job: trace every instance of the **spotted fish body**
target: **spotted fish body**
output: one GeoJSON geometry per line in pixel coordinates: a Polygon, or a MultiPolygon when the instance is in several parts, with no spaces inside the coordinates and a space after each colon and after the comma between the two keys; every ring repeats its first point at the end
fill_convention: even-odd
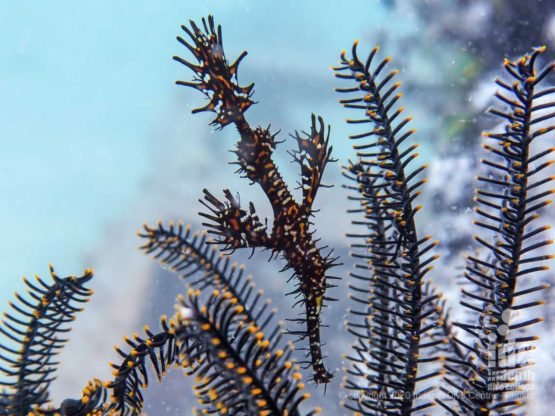
{"type": "Polygon", "coordinates": [[[310,225],[310,218],[313,214],[312,205],[318,189],[322,186],[321,179],[326,165],[331,159],[332,148],[328,146],[329,140],[329,131],[322,118],[312,115],[310,132],[295,135],[299,150],[290,153],[301,167],[302,204],[296,201],[282,177],[272,157],[276,145],[275,134],[261,127],[251,128],[244,115],[245,111],[254,103],[251,99],[252,84],[246,87],[239,86],[237,80],[238,64],[247,52],[243,52],[233,64],[229,65],[224,55],[220,27],[215,27],[213,17],[202,20],[203,31],[193,21],[190,28],[182,27],[194,43],[190,44],[181,38],[177,39],[191,51],[198,63],[194,64],[178,57],[174,58],[192,70],[195,75],[194,82],[177,81],[178,84],[194,88],[204,93],[210,101],[207,105],[194,111],[210,111],[218,113],[212,124],[222,128],[230,124],[235,124],[240,137],[235,150],[237,158],[238,172],[260,186],[265,193],[272,207],[274,219],[271,232],[260,220],[253,204],[249,203],[248,210],[242,209],[239,200],[228,190],[224,190],[225,201],[220,200],[205,189],[203,203],[209,211],[199,213],[211,222],[203,224],[219,237],[218,242],[231,250],[242,248],[264,248],[282,256],[287,263],[286,269],[291,269],[298,284],[292,293],[301,295],[300,303],[305,303],[305,317],[299,321],[306,323],[306,330],[289,332],[309,339],[309,362],[314,370],[314,380],[318,383],[328,383],[333,376],[324,368],[320,337],[320,314],[326,300],[326,290],[329,286],[327,271],[337,263],[329,254],[324,256],[314,240],[310,225]]]}

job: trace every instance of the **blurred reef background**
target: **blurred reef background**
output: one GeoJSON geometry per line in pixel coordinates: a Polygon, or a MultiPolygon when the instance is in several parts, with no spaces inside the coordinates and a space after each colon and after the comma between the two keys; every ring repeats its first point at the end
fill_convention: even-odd
{"type": "MultiPolygon", "coordinates": [[[[254,100],[260,102],[247,113],[251,122],[282,130],[276,159],[289,184],[296,180],[298,166],[291,163],[286,151],[295,144],[288,133],[309,128],[311,113],[320,114],[331,126],[335,156],[345,163],[353,154],[343,111],[333,90],[338,84],[329,68],[337,62],[340,51],[359,38],[361,52],[378,44],[401,71],[406,112],[414,117],[421,157],[430,164],[429,181],[419,202],[425,206],[419,218],[420,229],[440,240],[443,255],[431,277],[444,290],[452,307],[457,307],[457,269],[470,242],[472,193],[479,155],[479,132],[495,127],[485,114],[504,57],[514,58],[536,46],[547,44],[549,57],[555,50],[555,2],[551,0],[406,0],[352,0],[345,4],[312,0],[271,2],[267,0],[134,2],[101,0],[94,2],[0,2],[0,193],[0,258],[1,310],[5,310],[13,291],[24,289],[20,276],[47,275],[50,262],[61,275],[77,274],[87,267],[95,268],[94,298],[77,321],[69,343],[61,356],[61,376],[54,386],[54,401],[77,396],[90,377],[109,378],[108,360],[114,359],[113,345],[146,323],[155,326],[161,313],[172,313],[175,296],[183,290],[183,283],[137,249],[141,242],[136,234],[144,222],[183,220],[200,229],[199,202],[204,186],[215,192],[225,187],[239,192],[243,201],[252,200],[263,216],[271,212],[263,193],[233,174],[231,149],[237,139],[233,127],[216,133],[208,125],[211,114],[191,115],[190,110],[202,104],[198,93],[174,86],[175,79],[187,79],[190,75],[170,57],[184,52],[175,39],[181,24],[212,13],[222,26],[227,57],[232,60],[243,50],[249,51],[238,77],[243,84],[255,82],[254,100]]],[[[323,320],[331,326],[323,333],[332,370],[344,366],[340,353],[348,351],[349,337],[342,330],[346,312],[348,273],[352,266],[345,234],[351,229],[340,163],[329,165],[324,180],[337,186],[318,193],[317,235],[340,255],[344,264],[334,274],[345,278],[329,296],[343,299],[324,310],[323,320]]],[[[258,252],[249,260],[250,251],[234,255],[273,300],[281,318],[291,318],[293,299],[282,296],[290,290],[279,262],[267,263],[268,253],[258,252]]],[[[554,356],[555,303],[547,308],[543,338],[530,414],[546,414],[546,409],[555,405],[554,356]]],[[[188,415],[194,402],[186,379],[177,370],[160,385],[153,383],[145,397],[147,413],[158,415],[188,415]]],[[[339,372],[324,397],[322,389],[310,388],[314,403],[323,407],[325,414],[339,414],[339,372]]]]}

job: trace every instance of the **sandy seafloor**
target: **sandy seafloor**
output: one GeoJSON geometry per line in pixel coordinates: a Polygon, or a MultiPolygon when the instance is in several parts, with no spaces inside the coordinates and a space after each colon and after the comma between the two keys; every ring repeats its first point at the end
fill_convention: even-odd
{"type": "MultiPolygon", "coordinates": [[[[79,274],[83,268],[95,268],[94,297],[75,324],[70,343],[61,355],[62,367],[52,392],[54,404],[67,397],[78,397],[88,378],[110,378],[109,360],[116,359],[112,346],[147,323],[155,326],[160,313],[172,314],[174,298],[184,285],[137,249],[140,243],[136,233],[144,223],[182,219],[200,228],[198,199],[204,187],[216,192],[226,188],[240,192],[242,201],[252,200],[263,217],[270,211],[263,194],[233,173],[231,148],[237,138],[233,127],[218,132],[209,127],[210,114],[192,115],[190,110],[201,105],[204,98],[197,92],[173,85],[176,79],[188,80],[191,73],[171,59],[172,55],[187,56],[187,51],[175,41],[180,25],[211,13],[223,27],[225,52],[231,61],[245,48],[249,53],[238,72],[242,83],[255,82],[255,105],[248,113],[249,122],[282,130],[279,138],[286,139],[275,156],[288,182],[295,183],[297,172],[285,150],[295,145],[288,133],[309,128],[310,113],[321,114],[332,127],[334,154],[341,162],[330,166],[324,179],[336,187],[318,193],[316,227],[323,243],[335,248],[344,263],[334,274],[345,278],[330,295],[343,299],[325,310],[327,349],[330,367],[338,370],[346,364],[339,354],[348,352],[351,340],[342,327],[346,317],[348,273],[352,266],[345,232],[352,230],[340,167],[353,153],[347,136],[354,131],[343,122],[349,113],[339,106],[333,88],[339,84],[328,67],[336,63],[340,52],[359,38],[362,54],[379,43],[385,56],[391,55],[404,83],[404,106],[415,119],[422,162],[430,162],[430,180],[420,201],[426,206],[418,218],[420,231],[442,239],[441,258],[430,277],[444,290],[457,315],[456,267],[462,264],[458,249],[466,249],[471,232],[470,200],[480,128],[495,126],[495,121],[481,116],[488,106],[494,74],[485,62],[492,56],[474,52],[465,42],[488,43],[488,22],[498,2],[478,1],[458,12],[454,2],[414,1],[283,2],[239,1],[88,2],[0,2],[0,192],[0,258],[1,310],[5,310],[13,292],[24,289],[20,276],[47,275],[50,262],[60,275],[79,274]],[[468,40],[445,35],[457,24],[468,40]],[[421,14],[423,7],[436,7],[435,15],[421,14]]],[[[154,383],[145,395],[145,411],[152,415],[186,415],[194,403],[189,383],[177,370],[160,385],[154,383]]],[[[294,317],[285,276],[278,273],[281,262],[266,263],[267,254],[238,253],[237,260],[246,262],[257,283],[273,299],[280,318],[294,317]]],[[[548,304],[537,361],[536,384],[528,415],[541,415],[553,404],[552,321],[548,304]]],[[[326,393],[309,385],[313,406],[320,405],[328,415],[346,413],[339,409],[340,371],[326,393]]],[[[554,17],[546,18],[541,30],[553,57],[554,17]]],[[[506,51],[498,50],[494,57],[500,64],[503,55],[516,56],[508,38],[506,51]]],[[[547,1],[532,2],[534,6],[553,13],[547,1]]]]}

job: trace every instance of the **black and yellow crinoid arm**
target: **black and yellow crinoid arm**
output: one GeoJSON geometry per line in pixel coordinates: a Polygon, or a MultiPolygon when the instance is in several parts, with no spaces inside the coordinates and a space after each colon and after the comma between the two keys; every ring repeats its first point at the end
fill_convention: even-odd
{"type": "Polygon", "coordinates": [[[546,47],[538,47],[514,61],[505,60],[504,65],[508,80],[499,79],[495,81],[501,89],[495,93],[498,105],[488,111],[502,123],[502,127],[494,132],[484,134],[484,146],[487,156],[482,160],[484,171],[478,178],[475,200],[476,224],[481,231],[474,238],[481,247],[481,254],[468,256],[464,275],[468,283],[462,291],[461,304],[471,312],[466,320],[454,323],[464,334],[458,341],[467,358],[462,364],[462,370],[450,371],[444,390],[446,401],[437,400],[443,407],[452,409],[453,398],[458,406],[451,414],[471,414],[484,416],[517,412],[526,400],[527,382],[524,371],[532,364],[527,354],[537,337],[531,329],[542,321],[538,306],[543,306],[542,291],[549,286],[535,277],[548,268],[547,262],[552,256],[546,251],[554,242],[545,234],[552,226],[541,223],[541,213],[552,201],[554,177],[546,173],[546,168],[554,163],[552,156],[555,149],[548,141],[550,135],[553,140],[555,113],[555,103],[552,99],[555,89],[543,86],[543,82],[555,70],[555,63],[551,62],[540,69],[536,68],[546,47]]]}
{"type": "Polygon", "coordinates": [[[82,276],[59,277],[50,265],[52,283],[48,283],[37,276],[35,281],[24,279],[27,289],[28,296],[25,297],[15,293],[16,301],[10,304],[13,310],[5,313],[0,328],[1,339],[0,344],[0,368],[7,377],[5,381],[0,381],[0,386],[7,387],[6,391],[0,393],[0,402],[5,403],[7,414],[14,416],[27,416],[32,409],[42,406],[49,401],[49,385],[54,380],[57,367],[55,357],[66,342],[67,334],[76,314],[83,310],[78,305],[88,301],[93,292],[85,286],[93,276],[92,270],[86,270],[82,276]]]}
{"type": "Polygon", "coordinates": [[[46,407],[36,407],[25,416],[101,416],[114,414],[108,403],[108,396],[107,391],[102,381],[97,379],[91,379],[83,390],[81,398],[77,399],[65,399],[58,408],[50,406],[46,407]]]}
{"type": "Polygon", "coordinates": [[[211,123],[222,128],[233,122],[247,110],[254,102],[250,99],[254,83],[244,87],[238,85],[237,72],[240,61],[247,55],[246,51],[241,54],[234,63],[230,65],[227,60],[223,49],[221,25],[215,26],[213,17],[202,18],[202,29],[194,22],[190,20],[190,28],[182,26],[183,31],[190,37],[192,44],[180,37],[176,39],[191,52],[197,62],[193,63],[176,56],[173,58],[194,72],[195,76],[193,82],[177,81],[177,84],[194,88],[204,93],[210,101],[205,107],[194,109],[193,113],[204,111],[212,111],[217,113],[217,117],[211,123]]]}
{"type": "Polygon", "coordinates": [[[412,117],[401,117],[405,109],[397,105],[402,95],[398,90],[401,83],[392,81],[399,71],[386,68],[392,58],[378,59],[378,48],[372,49],[364,61],[359,58],[355,41],[349,58],[342,50],[339,67],[334,68],[336,77],[348,81],[351,85],[335,90],[343,94],[353,94],[339,101],[345,107],[359,113],[360,117],[345,120],[350,124],[365,129],[351,136],[359,161],[348,167],[348,175],[356,184],[351,187],[359,193],[354,198],[360,204],[355,211],[365,216],[355,224],[363,226],[363,232],[349,235],[357,240],[353,256],[362,260],[351,277],[364,283],[351,285],[353,300],[363,305],[364,310],[352,310],[348,330],[359,339],[351,357],[354,369],[347,372],[346,388],[364,392],[365,400],[346,402],[347,407],[363,414],[410,414],[434,405],[433,401],[423,394],[427,386],[418,383],[440,374],[441,368],[425,369],[427,363],[440,361],[441,354],[435,353],[423,360],[422,355],[427,348],[443,343],[443,337],[437,329],[442,324],[441,313],[436,311],[438,295],[432,290],[426,290],[425,276],[432,268],[431,264],[439,255],[430,255],[436,244],[429,236],[418,238],[414,217],[421,207],[413,204],[419,193],[418,188],[426,181],[418,176],[425,169],[425,165],[411,169],[410,163],[419,156],[415,151],[418,145],[406,143],[415,130],[406,128],[412,117]],[[365,313],[364,322],[359,321],[365,313]]]}
{"type": "MultiPolygon", "coordinates": [[[[121,358],[118,363],[111,363],[114,377],[112,381],[105,383],[105,388],[110,389],[110,408],[122,414],[140,414],[143,406],[143,400],[142,389],[147,388],[149,382],[148,365],[152,366],[159,382],[170,368],[179,364],[179,348],[176,344],[176,336],[175,331],[171,326],[164,315],[161,319],[161,330],[153,333],[148,326],[144,327],[144,337],[136,333],[131,337],[124,337],[125,342],[130,350],[126,351],[116,345],[115,350],[121,358]]],[[[185,336],[183,342],[188,342],[185,336]]]]}
{"type": "Polygon", "coordinates": [[[192,70],[195,75],[195,82],[177,82],[204,92],[210,100],[207,106],[196,111],[214,111],[219,114],[213,123],[222,127],[230,123],[235,124],[240,137],[234,152],[237,157],[238,172],[261,187],[271,205],[274,217],[272,231],[268,232],[265,221],[260,220],[251,202],[246,210],[240,207],[239,199],[228,190],[224,191],[225,200],[221,200],[208,190],[204,190],[204,199],[200,201],[210,212],[200,214],[210,221],[204,224],[219,238],[217,242],[232,250],[240,248],[264,248],[282,256],[287,263],[287,269],[293,270],[298,286],[294,293],[300,293],[304,301],[306,331],[293,331],[309,338],[311,362],[315,372],[314,381],[322,383],[328,382],[333,376],[324,368],[320,342],[320,314],[325,301],[332,300],[324,294],[330,286],[326,281],[334,277],[326,276],[326,272],[337,263],[330,255],[325,256],[313,237],[314,232],[310,230],[313,202],[319,188],[325,186],[321,182],[327,163],[332,161],[329,143],[329,130],[322,118],[312,115],[309,133],[295,134],[298,150],[291,153],[301,168],[302,203],[297,202],[280,172],[273,158],[273,153],[276,147],[275,135],[267,128],[258,127],[252,128],[243,114],[253,103],[250,99],[252,86],[240,87],[237,82],[237,65],[246,53],[242,54],[234,64],[228,65],[222,48],[220,27],[215,28],[213,17],[202,20],[203,31],[191,21],[191,29],[183,27],[193,41],[193,45],[179,39],[191,52],[199,64],[194,65],[180,58],[175,58],[192,70]]]}
{"type": "MultiPolygon", "coordinates": [[[[230,292],[215,290],[207,297],[201,295],[200,291],[190,289],[185,297],[180,298],[175,328],[176,334],[194,334],[194,341],[181,350],[183,356],[187,358],[187,364],[196,365],[192,370],[197,376],[194,389],[200,403],[219,414],[276,415],[299,415],[299,405],[311,396],[307,393],[302,393],[304,386],[298,367],[291,359],[292,349],[291,345],[281,346],[282,326],[271,322],[274,312],[262,315],[259,323],[249,320],[245,313],[248,308],[253,313],[252,305],[244,304],[230,292]]],[[[306,415],[315,415],[320,409],[315,409],[306,415]]]]}

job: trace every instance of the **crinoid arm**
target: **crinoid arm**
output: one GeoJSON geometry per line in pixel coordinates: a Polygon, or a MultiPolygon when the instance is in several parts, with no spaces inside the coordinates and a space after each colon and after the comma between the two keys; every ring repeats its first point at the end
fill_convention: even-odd
{"type": "Polygon", "coordinates": [[[145,234],[138,234],[148,241],[142,248],[148,253],[159,259],[163,265],[169,266],[172,271],[179,274],[191,288],[203,290],[210,288],[229,292],[243,304],[248,304],[249,308],[244,309],[249,320],[258,321],[261,315],[265,313],[268,306],[262,302],[262,292],[256,290],[252,276],[245,276],[245,266],[231,261],[231,257],[220,252],[217,246],[211,243],[206,232],[201,233],[193,230],[190,226],[184,226],[181,222],[177,226],[171,222],[167,227],[160,223],[154,228],[145,225],[145,234]],[[256,314],[251,316],[249,310],[256,310],[256,314]]]}
{"type": "Polygon", "coordinates": [[[468,319],[459,321],[454,324],[462,333],[456,340],[467,358],[445,377],[449,385],[443,389],[448,398],[437,402],[452,409],[451,414],[471,414],[484,416],[495,414],[513,414],[520,411],[526,400],[526,377],[520,377],[532,363],[527,352],[531,350],[537,337],[532,329],[544,319],[536,312],[543,303],[542,291],[549,286],[533,278],[547,268],[546,261],[552,256],[544,252],[553,242],[544,235],[551,226],[539,224],[542,209],[551,203],[553,176],[547,176],[545,169],[554,162],[549,159],[554,149],[546,143],[547,134],[554,131],[555,114],[550,110],[555,104],[550,98],[554,92],[553,88],[542,88],[543,83],[555,68],[553,61],[540,69],[536,68],[545,47],[535,49],[513,62],[507,59],[504,64],[508,80],[495,80],[500,89],[495,95],[498,105],[488,111],[502,122],[502,130],[484,134],[484,145],[487,155],[482,161],[486,172],[478,177],[479,187],[476,191],[476,223],[482,232],[474,237],[481,249],[481,254],[468,256],[464,275],[468,284],[462,291],[461,304],[469,310],[468,319]]]}
{"type": "MultiPolygon", "coordinates": [[[[153,333],[149,327],[144,327],[144,336],[135,333],[132,337],[123,337],[129,351],[127,351],[117,346],[114,348],[120,357],[119,363],[110,363],[113,370],[113,380],[105,383],[105,387],[110,390],[110,408],[122,414],[141,414],[144,400],[141,389],[147,389],[149,382],[149,366],[153,369],[156,377],[160,382],[170,368],[179,365],[179,347],[176,343],[176,336],[175,331],[171,326],[164,315],[160,324],[161,330],[153,333]]],[[[190,342],[184,336],[182,342],[190,342]]]]}
{"type": "Polygon", "coordinates": [[[362,232],[349,235],[357,241],[353,245],[354,257],[361,260],[352,276],[358,282],[351,285],[353,301],[364,309],[352,309],[348,329],[357,339],[350,357],[352,367],[347,370],[346,387],[359,395],[346,402],[344,406],[365,415],[384,414],[408,415],[436,404],[425,393],[429,391],[425,383],[441,373],[442,351],[434,349],[444,343],[442,311],[439,294],[425,283],[425,276],[432,269],[431,262],[440,256],[430,254],[436,244],[430,236],[418,237],[414,219],[420,207],[412,205],[419,194],[418,189],[425,181],[418,176],[426,167],[418,167],[409,172],[409,165],[418,155],[415,151],[417,146],[406,143],[415,130],[405,128],[412,118],[401,118],[404,109],[397,104],[402,95],[397,91],[401,83],[392,81],[398,70],[387,70],[390,57],[377,62],[378,48],[372,50],[365,61],[359,60],[356,41],[349,58],[344,50],[340,58],[340,66],[335,68],[337,78],[350,81],[352,86],[336,89],[341,93],[354,94],[339,101],[345,107],[363,113],[361,118],[347,119],[347,123],[361,126],[367,129],[349,137],[355,141],[354,147],[359,161],[347,167],[346,175],[355,183],[350,187],[357,192],[351,198],[360,204],[353,212],[364,216],[353,223],[363,228],[362,232]],[[423,354],[433,350],[429,356],[423,354]]]}
{"type": "MultiPolygon", "coordinates": [[[[262,324],[244,319],[245,306],[229,292],[215,291],[202,300],[200,291],[190,290],[186,297],[182,297],[179,302],[182,308],[188,311],[186,316],[176,315],[176,333],[192,331],[196,334],[195,341],[183,354],[199,364],[195,371],[197,375],[195,390],[201,404],[216,409],[223,414],[239,414],[300,415],[299,405],[311,396],[307,393],[301,393],[304,386],[298,367],[292,360],[292,349],[290,345],[280,346],[283,328],[270,323],[273,313],[263,319],[262,324]]],[[[319,408],[306,413],[311,416],[319,412],[319,408]]]]}
{"type": "Polygon", "coordinates": [[[6,381],[0,381],[0,385],[8,389],[0,393],[0,400],[5,403],[6,413],[12,416],[27,416],[32,410],[49,402],[49,385],[54,379],[58,364],[54,359],[66,343],[70,326],[78,312],[82,311],[80,305],[88,301],[93,292],[85,286],[93,277],[92,270],[85,270],[83,276],[60,278],[50,266],[51,283],[47,282],[37,276],[35,281],[24,279],[27,289],[27,297],[15,293],[16,301],[10,304],[13,310],[4,314],[4,318],[0,327],[0,333],[3,338],[0,342],[0,368],[7,377],[6,381]]]}

